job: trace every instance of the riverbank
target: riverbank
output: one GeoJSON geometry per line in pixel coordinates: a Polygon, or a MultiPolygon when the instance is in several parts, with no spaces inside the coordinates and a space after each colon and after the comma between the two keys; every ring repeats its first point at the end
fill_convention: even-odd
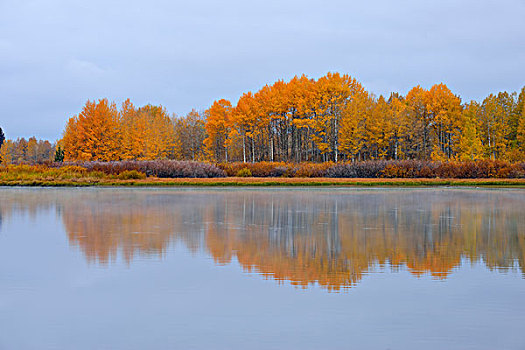
{"type": "Polygon", "coordinates": [[[342,186],[361,187],[407,187],[440,186],[485,187],[504,187],[525,188],[525,179],[456,179],[422,178],[411,179],[399,178],[386,179],[382,178],[286,178],[282,177],[266,178],[244,177],[206,178],[163,178],[149,177],[142,179],[113,179],[89,177],[81,177],[65,179],[51,179],[47,178],[37,179],[20,179],[0,180],[0,186],[38,186],[65,187],[105,186],[126,187],[150,187],[167,186],[179,187],[188,186],[213,186],[217,187],[226,186],[329,186],[338,187],[342,186]]]}

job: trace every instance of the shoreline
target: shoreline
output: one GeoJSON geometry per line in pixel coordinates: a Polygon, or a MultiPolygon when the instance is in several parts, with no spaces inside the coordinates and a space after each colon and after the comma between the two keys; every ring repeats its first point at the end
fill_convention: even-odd
{"type": "Polygon", "coordinates": [[[0,186],[51,187],[191,187],[224,187],[228,186],[235,187],[263,187],[267,186],[280,187],[442,187],[447,186],[470,187],[490,187],[525,188],[525,179],[502,179],[494,178],[472,179],[411,178],[287,178],[228,177],[222,178],[157,178],[152,177],[144,179],[123,180],[113,179],[87,178],[59,179],[4,180],[0,180],[0,186]]]}

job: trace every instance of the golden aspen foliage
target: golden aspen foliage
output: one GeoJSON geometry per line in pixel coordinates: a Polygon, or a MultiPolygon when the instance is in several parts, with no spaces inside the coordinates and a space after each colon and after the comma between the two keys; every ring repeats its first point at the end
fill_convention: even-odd
{"type": "Polygon", "coordinates": [[[409,122],[412,126],[412,136],[411,141],[408,147],[411,151],[407,154],[408,158],[429,159],[432,151],[431,146],[430,133],[431,123],[430,116],[427,109],[428,91],[425,90],[418,85],[410,90],[405,97],[405,101],[407,105],[407,109],[409,122]]]}
{"type": "Polygon", "coordinates": [[[318,143],[321,153],[325,154],[329,151],[330,155],[329,160],[338,161],[339,155],[341,133],[340,128],[343,119],[347,117],[352,119],[352,116],[347,114],[349,105],[356,99],[365,97],[364,87],[355,79],[347,75],[341,75],[338,73],[328,73],[326,76],[319,79],[316,84],[318,88],[317,104],[318,118],[319,123],[315,123],[318,143]]]}
{"type": "Polygon", "coordinates": [[[525,105],[524,103],[521,113],[519,117],[517,132],[517,147],[516,154],[517,152],[516,158],[521,159],[525,159],[525,105]]]}
{"type": "Polygon", "coordinates": [[[12,163],[30,163],[32,164],[54,160],[55,147],[48,140],[38,140],[33,136],[27,140],[24,138],[19,138],[16,140],[5,140],[5,141],[0,148],[0,163],[6,165],[12,163]]]}
{"type": "Polygon", "coordinates": [[[366,130],[368,120],[371,115],[372,98],[365,92],[354,96],[353,100],[345,108],[339,132],[340,136],[339,149],[347,158],[353,161],[363,160],[364,156],[364,152],[369,140],[367,139],[366,130]]]}
{"type": "Polygon", "coordinates": [[[30,137],[27,143],[27,145],[26,158],[31,162],[36,162],[38,159],[38,145],[37,141],[35,137],[30,137]]]}
{"type": "Polygon", "coordinates": [[[227,100],[221,99],[214,102],[210,108],[206,112],[207,117],[206,130],[207,136],[204,142],[207,154],[212,159],[218,161],[228,161],[227,137],[230,131],[230,119],[232,111],[232,104],[227,100]]]}
{"type": "Polygon", "coordinates": [[[61,141],[60,141],[64,148],[64,160],[68,161],[73,160],[78,160],[79,158],[78,139],[77,134],[78,136],[77,127],[77,117],[72,117],[68,119],[65,127],[61,141]]]}
{"type": "Polygon", "coordinates": [[[479,136],[479,121],[478,117],[480,112],[480,108],[479,104],[473,101],[465,106],[463,111],[462,126],[462,131],[459,140],[457,159],[463,161],[468,161],[482,159],[483,157],[483,149],[480,137],[479,136]]]}
{"type": "Polygon", "coordinates": [[[371,117],[369,123],[368,134],[369,144],[368,151],[371,159],[386,159],[390,150],[390,144],[394,131],[394,125],[391,117],[389,105],[382,95],[375,102],[371,111],[371,117]]]}
{"type": "Polygon", "coordinates": [[[257,129],[260,129],[258,116],[259,110],[259,106],[251,91],[242,95],[238,102],[236,107],[232,111],[232,128],[228,137],[233,138],[235,136],[241,140],[242,146],[242,156],[243,162],[247,162],[247,159],[251,159],[252,162],[255,161],[255,139],[257,135],[257,129]]]}
{"type": "MultiPolygon", "coordinates": [[[[202,113],[193,110],[184,117],[171,117],[164,107],[150,105],[135,107],[129,99],[123,102],[120,111],[106,99],[86,102],[80,114],[67,120],[61,144],[64,148],[65,160],[137,160],[170,159],[257,162],[310,162],[415,159],[441,161],[458,160],[501,159],[514,162],[523,161],[525,154],[525,130],[523,112],[525,104],[525,87],[520,94],[503,92],[489,95],[482,103],[464,103],[444,83],[433,85],[428,91],[419,85],[409,90],[405,97],[393,92],[388,99],[372,95],[354,78],[348,75],[330,72],[316,80],[303,75],[265,85],[259,91],[243,93],[235,105],[224,99],[217,100],[202,113]]],[[[11,161],[34,160],[44,146],[32,140],[21,139],[13,144],[13,150],[9,152],[11,161]]]]}
{"type": "Polygon", "coordinates": [[[140,153],[137,159],[143,160],[160,159],[180,159],[180,146],[176,148],[174,130],[173,125],[166,109],[161,106],[146,105],[137,110],[138,119],[138,123],[145,131],[141,136],[139,148],[140,153]]]}
{"type": "Polygon", "coordinates": [[[135,107],[129,99],[126,99],[122,104],[119,119],[119,130],[121,138],[120,157],[124,160],[139,159],[139,150],[143,148],[140,147],[141,141],[141,133],[148,131],[143,128],[141,129],[138,123],[138,116],[135,107]]]}
{"type": "Polygon", "coordinates": [[[506,110],[499,102],[498,96],[491,94],[483,101],[481,106],[480,121],[480,135],[483,147],[484,156],[493,160],[498,159],[505,154],[507,143],[505,136],[507,125],[506,110]]]}
{"type": "Polygon", "coordinates": [[[97,102],[87,101],[81,113],[77,116],[70,119],[67,123],[63,138],[65,149],[65,160],[83,160],[90,161],[95,160],[106,161],[119,159],[120,136],[118,132],[118,112],[114,103],[110,104],[107,99],[102,99],[97,102]]]}
{"type": "Polygon", "coordinates": [[[459,139],[461,124],[462,110],[460,98],[454,95],[445,84],[438,84],[433,86],[427,93],[427,107],[430,123],[431,121],[431,141],[433,145],[432,156],[432,160],[447,160],[453,157],[457,150],[459,139]]]}
{"type": "Polygon", "coordinates": [[[407,154],[411,152],[410,145],[412,138],[412,126],[409,122],[408,112],[408,108],[401,97],[393,94],[389,100],[389,104],[390,110],[389,114],[391,119],[391,137],[390,141],[391,145],[391,152],[389,159],[405,159],[407,154]]]}
{"type": "Polygon", "coordinates": [[[13,161],[12,156],[13,151],[14,149],[14,145],[12,140],[5,140],[0,148],[0,164],[5,165],[9,164],[13,161]]]}
{"type": "Polygon", "coordinates": [[[106,98],[95,102],[88,101],[79,115],[71,118],[67,122],[61,142],[64,148],[65,161],[82,160],[88,161],[97,160],[103,161],[120,160],[146,160],[175,158],[179,157],[179,150],[176,146],[173,124],[166,110],[161,106],[155,106],[149,105],[136,109],[129,99],[122,104],[122,108],[119,112],[114,103],[109,103],[106,98]]]}

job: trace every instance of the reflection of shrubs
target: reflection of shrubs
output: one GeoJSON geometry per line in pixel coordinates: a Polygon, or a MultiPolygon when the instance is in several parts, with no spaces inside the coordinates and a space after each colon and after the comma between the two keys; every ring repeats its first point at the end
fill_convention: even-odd
{"type": "Polygon", "coordinates": [[[118,175],[117,174],[117,178],[122,180],[137,179],[142,179],[146,178],[146,174],[139,172],[135,170],[128,170],[124,171],[118,175]]]}
{"type": "Polygon", "coordinates": [[[252,174],[250,170],[246,168],[242,168],[244,169],[240,169],[236,174],[237,177],[252,177],[252,174]]]}

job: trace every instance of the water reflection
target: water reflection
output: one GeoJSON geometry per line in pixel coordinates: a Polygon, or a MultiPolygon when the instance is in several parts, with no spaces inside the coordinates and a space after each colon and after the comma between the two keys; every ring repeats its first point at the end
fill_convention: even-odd
{"type": "Polygon", "coordinates": [[[79,248],[90,263],[109,265],[120,257],[130,265],[135,257],[161,257],[178,242],[182,241],[191,250],[205,249],[217,264],[227,264],[235,258],[245,270],[259,273],[274,279],[305,287],[316,283],[330,290],[337,290],[357,284],[364,275],[382,267],[394,269],[406,268],[415,275],[429,274],[438,279],[445,278],[463,263],[481,261],[491,269],[506,270],[513,267],[524,273],[525,245],[525,190],[461,190],[457,189],[381,190],[233,190],[64,189],[60,190],[1,190],[0,218],[7,221],[11,215],[21,214],[35,216],[40,211],[55,208],[64,225],[70,244],[79,248]]]}

